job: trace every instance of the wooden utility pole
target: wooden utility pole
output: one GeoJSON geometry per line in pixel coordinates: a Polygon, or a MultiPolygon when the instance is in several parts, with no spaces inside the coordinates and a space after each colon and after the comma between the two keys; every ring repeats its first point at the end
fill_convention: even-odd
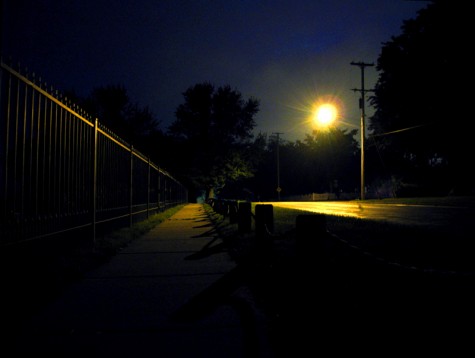
{"type": "Polygon", "coordinates": [[[353,89],[353,91],[357,91],[361,93],[361,96],[359,106],[361,110],[360,124],[361,146],[361,169],[360,192],[360,199],[363,200],[365,199],[365,157],[364,153],[365,147],[365,93],[373,90],[365,90],[364,85],[364,68],[370,66],[374,66],[374,63],[355,62],[351,62],[351,64],[360,67],[361,71],[361,89],[353,89]]]}
{"type": "Polygon", "coordinates": [[[281,190],[280,181],[280,160],[279,155],[280,139],[280,135],[284,133],[281,132],[274,132],[273,134],[277,135],[276,136],[276,146],[277,166],[277,187],[276,189],[277,193],[278,201],[280,201],[280,195],[282,188],[281,190]]]}

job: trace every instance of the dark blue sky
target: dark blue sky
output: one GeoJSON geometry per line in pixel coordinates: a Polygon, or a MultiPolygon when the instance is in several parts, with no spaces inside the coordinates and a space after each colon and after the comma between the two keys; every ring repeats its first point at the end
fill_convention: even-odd
{"type": "MultiPolygon", "coordinates": [[[[335,97],[341,105],[341,124],[351,128],[359,128],[358,94],[350,90],[360,86],[360,68],[350,65],[351,61],[376,62],[383,43],[400,34],[403,21],[414,17],[419,9],[427,6],[427,2],[396,0],[294,0],[269,1],[249,0],[121,0],[3,0],[3,54],[25,65],[59,90],[74,89],[79,95],[88,95],[94,87],[119,84],[125,86],[132,100],[143,107],[148,106],[160,122],[163,130],[174,120],[174,111],[183,100],[182,94],[188,87],[207,80],[217,87],[228,84],[242,93],[247,98],[252,96],[260,100],[261,105],[257,120],[256,132],[283,132],[282,138],[290,140],[302,139],[313,129],[306,121],[312,104],[321,96],[335,97]]],[[[366,88],[371,88],[378,76],[375,68],[366,68],[366,88]]],[[[367,107],[367,114],[371,116],[371,108],[367,107]]]]}

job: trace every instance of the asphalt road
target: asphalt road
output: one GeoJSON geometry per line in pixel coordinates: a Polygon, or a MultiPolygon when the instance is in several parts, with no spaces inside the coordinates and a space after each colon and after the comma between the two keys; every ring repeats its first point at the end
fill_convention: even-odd
{"type": "Polygon", "coordinates": [[[295,209],[335,216],[353,217],[368,220],[383,221],[395,224],[411,226],[437,228],[466,233],[475,232],[473,221],[475,218],[475,207],[463,203],[454,205],[443,205],[388,203],[375,203],[356,201],[330,201],[326,202],[266,202],[276,207],[295,209]]]}

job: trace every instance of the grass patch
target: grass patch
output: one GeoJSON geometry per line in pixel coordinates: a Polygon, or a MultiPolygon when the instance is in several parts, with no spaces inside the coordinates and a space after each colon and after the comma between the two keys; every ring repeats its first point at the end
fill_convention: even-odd
{"type": "Polygon", "coordinates": [[[124,247],[132,241],[139,238],[155,227],[157,225],[166,220],[184,207],[184,204],[182,204],[153,215],[143,221],[134,224],[130,227],[122,228],[107,234],[97,239],[94,248],[97,253],[109,254],[113,254],[124,247]]]}
{"type": "MultiPolygon", "coordinates": [[[[358,251],[386,261],[386,262],[431,269],[472,271],[475,265],[470,257],[474,244],[467,238],[461,235],[457,237],[453,232],[437,227],[426,227],[410,226],[382,221],[371,220],[349,217],[326,215],[326,226],[328,231],[358,251]]],[[[274,223],[274,250],[286,257],[291,256],[296,237],[295,232],[297,215],[312,215],[312,213],[303,210],[273,207],[274,223]]],[[[365,202],[396,204],[455,206],[468,206],[474,203],[473,197],[448,197],[446,198],[412,198],[373,200],[365,202]]],[[[308,239],[319,239],[309,231],[308,239]]],[[[260,203],[252,203],[252,211],[255,212],[255,205],[260,203]]]]}
{"type": "Polygon", "coordinates": [[[442,206],[475,207],[475,196],[446,196],[444,197],[426,197],[404,198],[395,198],[373,199],[368,199],[363,201],[359,200],[354,200],[362,203],[381,204],[393,204],[416,205],[425,205],[442,206]]]}

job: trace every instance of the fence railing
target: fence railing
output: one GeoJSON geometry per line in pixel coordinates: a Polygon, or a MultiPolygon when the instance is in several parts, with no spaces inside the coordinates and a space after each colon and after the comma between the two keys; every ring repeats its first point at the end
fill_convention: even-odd
{"type": "Polygon", "coordinates": [[[89,226],[94,237],[97,224],[128,217],[131,223],[135,215],[160,211],[187,201],[187,190],[182,184],[134,148],[73,104],[56,91],[47,88],[40,80],[16,70],[0,61],[0,246],[35,239],[89,226]]]}

